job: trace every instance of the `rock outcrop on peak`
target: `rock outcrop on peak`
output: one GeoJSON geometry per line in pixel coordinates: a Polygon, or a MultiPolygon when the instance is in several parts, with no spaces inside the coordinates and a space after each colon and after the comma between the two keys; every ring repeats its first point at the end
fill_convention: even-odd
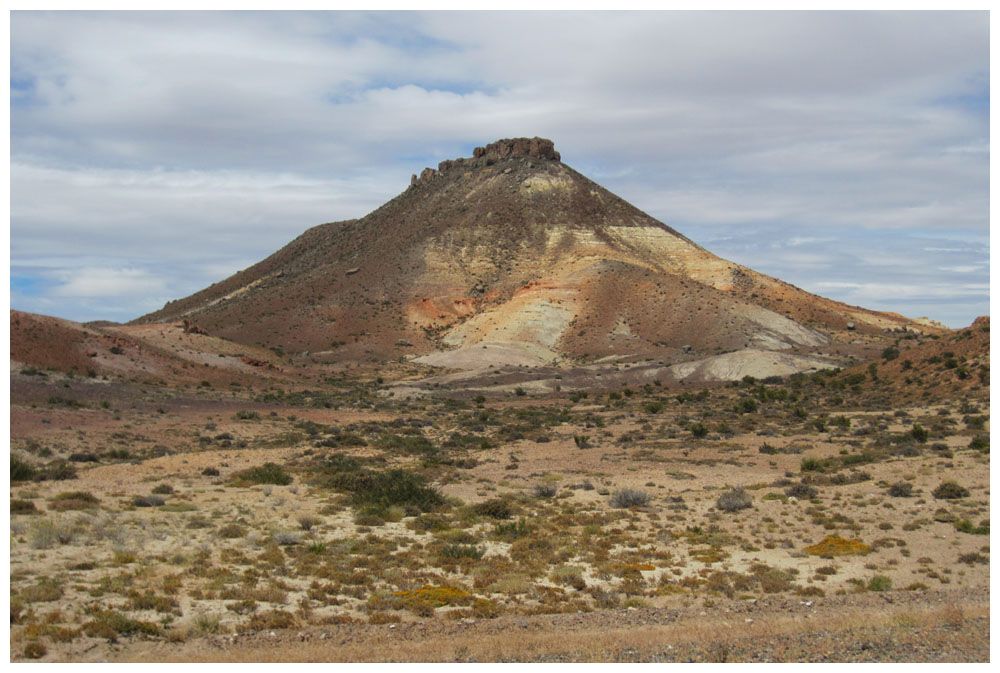
{"type": "MultiPolygon", "coordinates": [[[[429,364],[465,368],[495,364],[534,365],[591,362],[607,358],[654,359],[668,367],[744,351],[756,364],[766,360],[760,353],[782,351],[787,356],[773,359],[774,367],[813,367],[819,359],[837,367],[865,349],[879,352],[894,331],[939,332],[934,326],[825,299],[717,256],[565,165],[550,139],[503,139],[475,149],[473,157],[440,162],[438,169],[426,168],[408,189],[361,219],[315,226],[267,259],[211,287],[137,320],[142,323],[190,320],[214,336],[332,361],[422,358],[429,364]]],[[[746,368],[738,356],[728,355],[722,370],[736,372],[746,368]]]]}
{"type": "Polygon", "coordinates": [[[411,175],[411,186],[425,183],[437,176],[458,167],[477,167],[490,166],[501,160],[520,157],[550,161],[561,161],[561,154],[555,150],[553,141],[543,138],[526,138],[502,139],[482,147],[475,147],[472,158],[459,158],[440,162],[437,170],[429,167],[424,169],[419,175],[415,174],[411,175]]]}

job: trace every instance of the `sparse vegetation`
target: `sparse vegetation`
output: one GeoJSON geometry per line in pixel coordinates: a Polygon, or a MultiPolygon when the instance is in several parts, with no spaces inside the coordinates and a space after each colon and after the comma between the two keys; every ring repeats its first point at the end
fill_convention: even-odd
{"type": "MultiPolygon", "coordinates": [[[[664,366],[655,361],[588,362],[599,385],[580,395],[580,371],[564,368],[540,385],[529,368],[499,366],[476,381],[485,395],[439,378],[411,397],[393,393],[431,373],[412,361],[332,363],[352,350],[368,349],[378,336],[357,334],[320,365],[287,342],[280,371],[254,364],[258,377],[234,381],[198,365],[213,387],[166,387],[151,379],[128,383],[131,398],[123,398],[117,381],[79,381],[67,392],[62,373],[21,378],[49,386],[33,414],[54,421],[35,437],[12,436],[11,504],[11,657],[25,660],[28,643],[44,643],[43,660],[60,660],[86,646],[103,657],[112,640],[125,658],[139,640],[163,649],[209,635],[214,643],[254,630],[257,645],[324,633],[343,626],[370,628],[402,644],[428,620],[462,623],[463,632],[482,634],[483,621],[503,615],[528,639],[550,614],[567,613],[583,627],[607,623],[608,610],[631,608],[627,621],[640,627],[653,614],[701,615],[708,625],[751,598],[758,625],[774,613],[763,595],[806,612],[810,601],[852,608],[857,600],[899,611],[989,590],[988,388],[978,389],[980,361],[955,347],[956,368],[926,363],[930,337],[892,335],[906,354],[879,362],[874,380],[862,358],[848,370],[754,379],[700,389],[665,378],[655,385],[643,369],[664,366]],[[939,395],[934,366],[966,397],[939,395]],[[98,388],[110,404],[81,395],[79,385],[98,388]],[[553,380],[573,388],[570,405],[565,392],[544,393],[553,380]],[[916,391],[913,403],[899,404],[898,388],[916,391]],[[309,377],[290,385],[285,377],[301,368],[309,377]],[[908,602],[882,600],[896,591],[905,591],[908,602]],[[85,406],[44,403],[62,396],[85,406]]],[[[880,351],[867,343],[850,345],[875,358],[880,351]]],[[[273,357],[247,348],[241,359],[273,357]]],[[[920,627],[895,625],[894,638],[920,627]]]]}
{"type": "Polygon", "coordinates": [[[953,481],[945,481],[932,491],[932,495],[937,499],[958,499],[968,497],[970,494],[969,490],[953,481]]]}
{"type": "Polygon", "coordinates": [[[742,488],[737,488],[730,490],[719,496],[716,503],[716,507],[721,510],[728,512],[733,512],[752,507],[753,497],[742,488]]]}
{"type": "Polygon", "coordinates": [[[615,508],[621,508],[642,507],[649,503],[650,497],[647,492],[637,489],[622,489],[614,492],[610,500],[610,505],[615,508]]]}
{"type": "Polygon", "coordinates": [[[282,467],[274,463],[268,462],[263,465],[245,470],[236,474],[236,479],[255,484],[262,484],[285,485],[290,484],[293,480],[291,475],[286,472],[282,467]]]}

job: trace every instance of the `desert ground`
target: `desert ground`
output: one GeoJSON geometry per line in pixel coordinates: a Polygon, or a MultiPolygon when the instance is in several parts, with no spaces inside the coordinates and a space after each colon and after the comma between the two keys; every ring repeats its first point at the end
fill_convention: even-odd
{"type": "Polygon", "coordinates": [[[221,382],[74,374],[11,363],[10,661],[989,661],[989,368],[930,354],[906,367],[908,391],[927,384],[927,394],[901,396],[903,383],[863,367],[686,388],[592,378],[587,391],[517,384],[522,369],[496,370],[496,380],[516,382],[483,392],[451,386],[438,374],[415,384],[419,371],[405,364],[356,366],[336,374],[290,362],[268,379],[221,382]],[[948,376],[969,385],[947,389],[948,376]]]}

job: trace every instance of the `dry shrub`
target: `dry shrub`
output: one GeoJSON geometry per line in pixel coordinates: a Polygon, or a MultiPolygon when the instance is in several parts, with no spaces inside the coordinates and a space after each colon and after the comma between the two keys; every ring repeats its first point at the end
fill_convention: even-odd
{"type": "Polygon", "coordinates": [[[615,508],[626,508],[642,506],[646,505],[650,499],[649,494],[644,491],[636,489],[623,489],[615,492],[610,499],[610,505],[615,508]]]}
{"type": "Polygon", "coordinates": [[[100,503],[99,499],[89,492],[78,491],[76,492],[63,492],[56,496],[49,505],[49,509],[56,511],[77,510],[89,509],[97,507],[100,503]]]}
{"type": "Polygon", "coordinates": [[[398,623],[402,621],[402,617],[399,615],[386,612],[374,612],[369,615],[369,624],[383,624],[398,623]]]}
{"type": "Polygon", "coordinates": [[[861,555],[871,553],[871,547],[858,540],[852,539],[846,539],[835,536],[830,536],[825,538],[818,543],[810,546],[805,547],[804,551],[809,554],[823,556],[861,555]]]}
{"type": "Polygon", "coordinates": [[[23,652],[24,657],[30,659],[39,659],[43,657],[47,654],[47,648],[41,643],[36,641],[34,642],[30,642],[25,645],[23,652]]]}
{"type": "Polygon", "coordinates": [[[24,588],[17,594],[22,601],[29,603],[36,602],[50,602],[58,600],[63,596],[64,590],[55,580],[49,579],[42,579],[36,585],[24,588]]]}
{"type": "Polygon", "coordinates": [[[298,622],[294,615],[289,612],[281,610],[274,610],[254,615],[247,623],[248,630],[263,630],[286,629],[296,627],[298,622]]]}
{"type": "Polygon", "coordinates": [[[718,509],[728,512],[733,512],[752,507],[753,500],[751,495],[742,488],[735,488],[719,496],[716,505],[718,509]]]}

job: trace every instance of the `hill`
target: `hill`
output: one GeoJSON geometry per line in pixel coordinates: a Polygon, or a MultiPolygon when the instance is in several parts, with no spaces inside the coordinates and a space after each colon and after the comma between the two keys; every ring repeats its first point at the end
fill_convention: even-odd
{"type": "Polygon", "coordinates": [[[815,357],[796,362],[800,355],[854,356],[881,351],[886,330],[937,333],[936,325],[846,305],[810,293],[716,256],[564,164],[549,139],[504,139],[475,150],[474,157],[441,162],[437,170],[426,168],[401,194],[363,218],[315,226],[264,261],[133,322],[140,325],[189,319],[214,336],[284,352],[307,353],[315,361],[394,360],[407,355],[432,365],[473,369],[494,365],[540,365],[591,362],[606,358],[697,362],[735,352],[784,351],[794,370],[815,368],[815,357]]]}

